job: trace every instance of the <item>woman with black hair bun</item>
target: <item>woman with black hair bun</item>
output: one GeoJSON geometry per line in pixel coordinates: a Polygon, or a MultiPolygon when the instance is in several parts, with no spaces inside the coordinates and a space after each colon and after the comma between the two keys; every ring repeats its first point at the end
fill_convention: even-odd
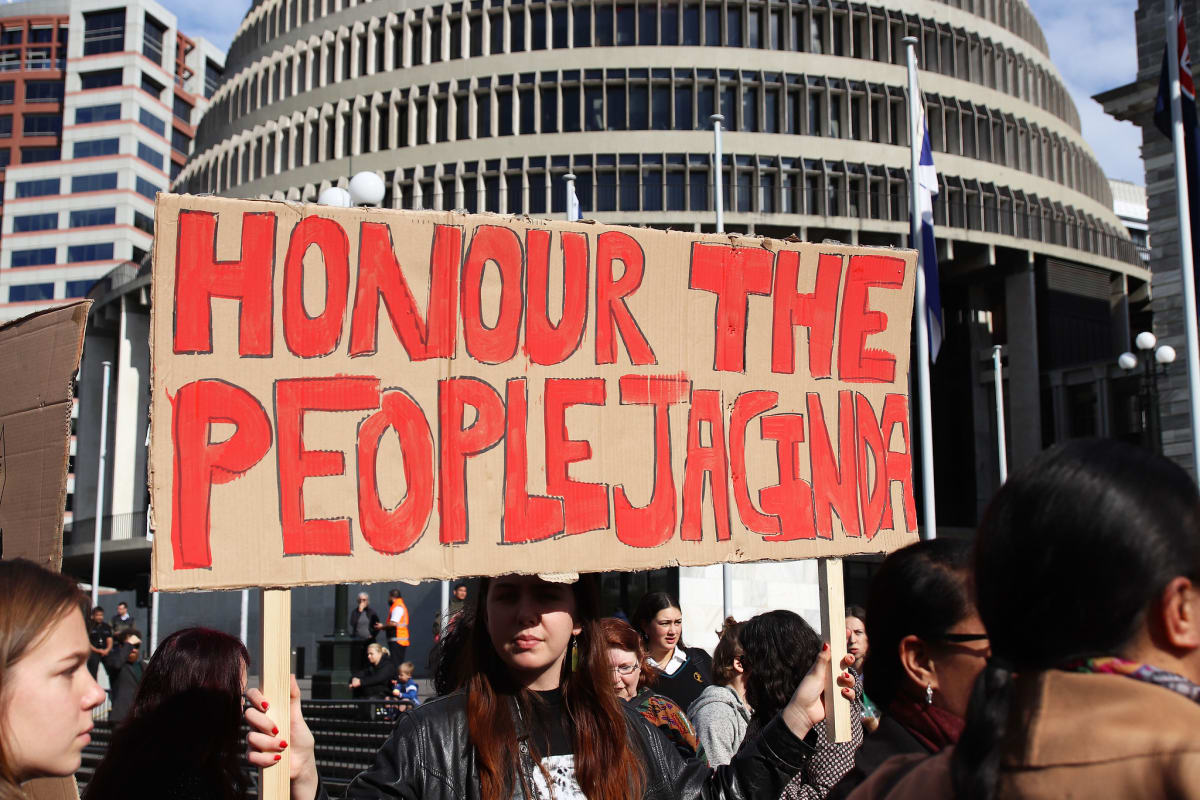
{"type": "MultiPolygon", "coordinates": [[[[823,646],[821,638],[803,618],[791,611],[775,610],[758,615],[745,622],[738,634],[745,677],[746,699],[753,711],[746,735],[748,741],[779,716],[791,694],[819,657],[823,646]]],[[[853,766],[855,752],[862,743],[861,706],[856,697],[851,704],[851,742],[835,743],[828,740],[825,726],[817,726],[810,731],[804,742],[813,748],[813,754],[804,770],[790,781],[779,800],[814,800],[824,797],[853,766]]],[[[842,672],[842,680],[852,680],[848,672],[842,672]]],[[[851,662],[848,656],[842,666],[847,669],[851,662]]]]}
{"type": "Polygon", "coordinates": [[[974,561],[974,585],[979,613],[990,638],[991,656],[974,687],[959,744],[927,759],[897,758],[880,769],[851,796],[852,800],[952,797],[961,800],[1037,800],[1066,797],[1200,798],[1200,577],[1200,491],[1181,467],[1148,451],[1111,440],[1076,440],[1050,449],[1008,480],[988,506],[978,533],[974,561]]]}
{"type": "Polygon", "coordinates": [[[643,596],[636,609],[631,622],[634,628],[643,636],[650,663],[657,672],[656,692],[672,700],[683,709],[687,709],[712,682],[712,659],[706,651],[697,647],[688,648],[684,643],[682,634],[683,618],[679,603],[668,592],[652,592],[643,596]]]}
{"type": "Polygon", "coordinates": [[[863,699],[869,696],[883,714],[876,729],[866,735],[852,769],[830,793],[832,800],[846,797],[892,756],[911,754],[922,756],[934,754],[956,743],[962,730],[972,687],[989,653],[987,636],[969,590],[971,549],[969,542],[945,538],[918,542],[888,555],[870,584],[865,635],[872,645],[863,664],[863,699]]]}

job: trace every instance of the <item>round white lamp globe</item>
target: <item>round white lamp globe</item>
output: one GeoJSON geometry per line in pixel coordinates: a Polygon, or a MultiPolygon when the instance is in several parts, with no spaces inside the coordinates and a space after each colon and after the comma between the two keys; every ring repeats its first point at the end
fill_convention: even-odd
{"type": "Polygon", "coordinates": [[[1176,358],[1176,351],[1171,345],[1161,345],[1155,352],[1155,358],[1157,363],[1165,365],[1173,363],[1176,358]]]}
{"type": "Polygon", "coordinates": [[[1157,340],[1154,334],[1148,331],[1145,331],[1138,334],[1135,339],[1135,344],[1138,349],[1145,350],[1150,350],[1155,347],[1157,340]]]}
{"type": "Polygon", "coordinates": [[[1126,370],[1131,370],[1137,367],[1138,363],[1137,357],[1132,352],[1124,352],[1118,358],[1118,364],[1121,369],[1126,370]]]}
{"type": "Polygon", "coordinates": [[[324,205],[345,208],[351,207],[352,203],[350,193],[344,189],[335,186],[327,188],[320,193],[318,197],[318,203],[324,205]]]}
{"type": "Polygon", "coordinates": [[[351,178],[349,185],[349,191],[351,199],[354,205],[378,206],[383,200],[385,193],[385,185],[383,179],[373,172],[365,171],[358,173],[351,178]]]}

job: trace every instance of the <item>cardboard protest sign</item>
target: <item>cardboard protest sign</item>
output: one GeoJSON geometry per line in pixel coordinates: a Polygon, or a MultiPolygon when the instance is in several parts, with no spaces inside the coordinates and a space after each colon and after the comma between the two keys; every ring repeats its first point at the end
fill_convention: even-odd
{"type": "Polygon", "coordinates": [[[156,215],[152,328],[153,380],[151,464],[156,589],[235,588],[527,572],[598,571],[889,551],[916,539],[907,391],[915,254],[903,251],[451,213],[352,209],[160,195],[156,215]]]}
{"type": "Polygon", "coordinates": [[[0,327],[0,427],[0,558],[27,558],[54,572],[60,571],[62,556],[62,536],[71,431],[73,383],[82,352],[85,325],[91,301],[80,301],[20,318],[0,327]]]}

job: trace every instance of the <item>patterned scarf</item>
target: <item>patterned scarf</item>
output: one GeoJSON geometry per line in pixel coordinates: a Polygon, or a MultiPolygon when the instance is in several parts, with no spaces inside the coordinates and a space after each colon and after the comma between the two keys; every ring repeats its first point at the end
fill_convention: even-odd
{"type": "Polygon", "coordinates": [[[1062,670],[1085,673],[1122,675],[1141,681],[1161,686],[1186,697],[1195,702],[1200,703],[1200,686],[1179,675],[1148,664],[1143,664],[1115,657],[1097,657],[1063,664],[1062,670]]]}
{"type": "Polygon", "coordinates": [[[904,698],[897,698],[888,707],[886,711],[924,747],[931,753],[936,753],[957,742],[965,726],[964,720],[956,715],[937,706],[904,698]]]}

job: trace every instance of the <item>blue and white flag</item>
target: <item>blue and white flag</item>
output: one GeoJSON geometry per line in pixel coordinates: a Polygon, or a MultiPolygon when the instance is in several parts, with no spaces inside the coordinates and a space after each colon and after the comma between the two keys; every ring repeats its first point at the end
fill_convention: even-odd
{"type": "Polygon", "coordinates": [[[919,252],[920,264],[925,276],[925,288],[926,314],[928,327],[930,362],[936,361],[943,338],[944,327],[939,285],[938,265],[933,223],[933,197],[939,193],[936,170],[933,162],[931,148],[925,116],[922,110],[918,117],[919,134],[918,139],[921,143],[918,173],[918,208],[920,227],[917,248],[919,252]]]}
{"type": "Polygon", "coordinates": [[[567,189],[567,221],[577,221],[581,219],[581,211],[579,199],[576,193],[574,180],[568,180],[566,185],[567,189]]]}

